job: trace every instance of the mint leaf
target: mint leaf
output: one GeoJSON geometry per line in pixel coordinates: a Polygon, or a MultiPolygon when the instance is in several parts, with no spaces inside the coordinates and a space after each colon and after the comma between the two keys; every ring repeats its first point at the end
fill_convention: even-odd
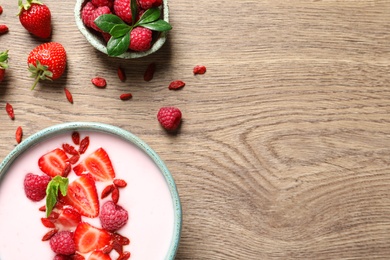
{"type": "Polygon", "coordinates": [[[53,209],[56,204],[58,199],[58,196],[59,190],[63,196],[66,196],[69,182],[68,178],[60,177],[62,176],[57,175],[50,181],[46,189],[46,217],[49,217],[53,209]]]}
{"type": "Polygon", "coordinates": [[[160,9],[155,7],[149,9],[144,12],[137,23],[137,25],[142,25],[148,23],[153,22],[159,19],[161,15],[160,9]]]}
{"type": "Polygon", "coordinates": [[[132,15],[132,24],[135,24],[136,20],[138,16],[138,9],[137,0],[131,0],[130,6],[132,15]]]}
{"type": "Polygon", "coordinates": [[[145,24],[142,24],[141,26],[152,30],[161,32],[171,30],[172,28],[172,26],[170,24],[163,20],[159,20],[145,24]]]}
{"type": "Polygon", "coordinates": [[[125,24],[117,24],[109,31],[110,35],[116,38],[118,38],[125,35],[126,33],[130,32],[131,28],[132,27],[125,24]]]}
{"type": "Polygon", "coordinates": [[[122,54],[129,48],[130,42],[130,30],[128,33],[120,37],[114,38],[116,37],[111,37],[107,44],[107,52],[109,56],[113,56],[114,57],[118,56],[122,54]]]}
{"type": "Polygon", "coordinates": [[[105,14],[100,16],[94,20],[94,23],[103,31],[109,33],[113,27],[119,24],[126,24],[122,19],[115,15],[111,14],[105,14]]]}

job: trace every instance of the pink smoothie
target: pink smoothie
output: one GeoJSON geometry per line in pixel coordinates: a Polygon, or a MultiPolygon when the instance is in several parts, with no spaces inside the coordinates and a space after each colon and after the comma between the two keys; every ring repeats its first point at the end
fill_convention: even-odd
{"type": "MultiPolygon", "coordinates": [[[[169,188],[165,179],[159,168],[146,153],[131,143],[111,134],[92,131],[80,131],[81,138],[88,135],[90,139],[90,145],[85,154],[81,156],[80,161],[98,148],[103,147],[109,155],[116,173],[116,177],[127,181],[127,187],[120,190],[120,198],[118,204],[125,208],[129,213],[129,219],[126,225],[117,232],[129,238],[131,243],[123,249],[131,253],[130,260],[164,259],[169,249],[170,244],[173,238],[174,226],[174,208],[169,188]]],[[[65,134],[61,134],[41,142],[30,148],[15,160],[0,181],[0,260],[30,259],[39,260],[52,260],[55,254],[51,250],[48,241],[41,241],[43,235],[50,230],[43,226],[40,219],[45,216],[45,212],[41,212],[37,209],[45,204],[45,200],[38,202],[32,202],[25,195],[23,187],[23,181],[26,174],[30,172],[37,174],[43,174],[39,168],[37,163],[40,156],[66,143],[72,144],[71,132],[65,134]]],[[[94,219],[82,218],[86,221],[101,228],[98,217],[94,219]]],[[[102,190],[108,183],[97,183],[99,197],[102,190]]],[[[75,174],[71,172],[68,177],[70,182],[75,178],[75,174]]],[[[116,259],[117,253],[113,250],[111,259],[116,259]]],[[[104,199],[100,204],[104,203],[104,199]]]]}

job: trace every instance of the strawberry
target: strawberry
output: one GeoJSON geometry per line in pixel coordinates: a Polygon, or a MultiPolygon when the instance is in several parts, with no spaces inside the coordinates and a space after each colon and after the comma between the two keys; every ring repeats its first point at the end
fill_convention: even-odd
{"type": "Polygon", "coordinates": [[[38,163],[39,167],[43,172],[52,177],[54,177],[57,175],[63,176],[63,177],[67,175],[66,170],[68,157],[64,151],[58,148],[55,149],[45,154],[39,158],[38,163]]]}
{"type": "Polygon", "coordinates": [[[54,42],[48,42],[37,46],[31,51],[28,57],[28,62],[29,70],[32,74],[32,77],[36,79],[32,88],[33,90],[37,84],[39,80],[55,80],[61,77],[65,70],[67,58],[66,57],[66,52],[64,48],[60,43],[54,42]]]}
{"type": "Polygon", "coordinates": [[[27,4],[23,4],[23,0],[19,0],[19,18],[20,22],[25,29],[32,34],[40,38],[49,38],[51,34],[52,29],[51,24],[51,13],[49,8],[38,0],[27,0],[27,4]]]}
{"type": "Polygon", "coordinates": [[[8,49],[7,51],[1,52],[0,53],[0,81],[1,83],[4,78],[5,74],[5,71],[8,67],[8,49]]]}
{"type": "Polygon", "coordinates": [[[95,181],[112,181],[115,177],[115,172],[108,154],[103,148],[100,148],[91,154],[80,163],[73,168],[74,172],[79,176],[86,174],[91,174],[95,181]]]}
{"type": "Polygon", "coordinates": [[[83,175],[72,182],[68,186],[68,190],[66,196],[60,198],[60,201],[65,204],[72,206],[76,210],[82,215],[91,218],[97,217],[99,214],[99,201],[94,179],[89,175],[83,175]]]}
{"type": "Polygon", "coordinates": [[[81,217],[80,213],[73,208],[73,207],[66,205],[60,211],[58,218],[56,220],[56,224],[63,226],[61,227],[66,229],[76,227],[81,221],[81,217]]]}
{"type": "Polygon", "coordinates": [[[104,253],[101,251],[93,251],[89,257],[88,260],[111,260],[110,256],[109,255],[104,253]]]}
{"type": "Polygon", "coordinates": [[[86,222],[79,223],[74,232],[74,239],[76,246],[76,250],[81,253],[87,253],[95,250],[99,250],[110,244],[111,244],[111,234],[104,230],[93,226],[86,222]]]}

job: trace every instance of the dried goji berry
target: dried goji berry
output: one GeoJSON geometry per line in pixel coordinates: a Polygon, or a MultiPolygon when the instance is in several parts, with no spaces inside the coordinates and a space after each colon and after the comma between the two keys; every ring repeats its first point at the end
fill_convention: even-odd
{"type": "Polygon", "coordinates": [[[18,127],[17,128],[15,134],[15,138],[17,143],[19,144],[22,140],[23,131],[21,126],[20,126],[18,127]]]}
{"type": "Polygon", "coordinates": [[[145,81],[149,81],[152,80],[156,69],[156,64],[153,62],[154,63],[150,63],[147,68],[145,72],[144,73],[144,79],[145,81]]]}
{"type": "Polygon", "coordinates": [[[126,77],[124,69],[120,67],[118,67],[117,71],[118,77],[123,83],[126,79],[126,77]]]}
{"type": "Polygon", "coordinates": [[[115,242],[116,242],[121,245],[129,245],[130,243],[130,239],[124,236],[119,234],[120,233],[115,233],[113,234],[114,238],[115,242]]]}
{"type": "Polygon", "coordinates": [[[87,149],[89,145],[89,137],[87,136],[81,140],[79,148],[79,153],[81,154],[85,153],[85,152],[87,149]]]}
{"type": "Polygon", "coordinates": [[[68,162],[71,164],[76,164],[80,158],[80,155],[76,154],[78,155],[74,155],[70,157],[67,161],[68,162]]]}
{"type": "Polygon", "coordinates": [[[8,27],[4,24],[0,24],[0,35],[8,32],[9,31],[8,27]]]}
{"type": "Polygon", "coordinates": [[[124,251],[124,252],[120,254],[120,256],[116,259],[121,260],[126,260],[130,258],[131,257],[131,253],[127,251],[124,251]]]}
{"type": "Polygon", "coordinates": [[[130,93],[124,93],[120,95],[120,99],[123,100],[128,100],[132,98],[132,94],[130,93]]]}
{"type": "Polygon", "coordinates": [[[74,144],[79,145],[80,141],[80,134],[76,131],[75,130],[72,134],[72,140],[74,144]]]}
{"type": "Polygon", "coordinates": [[[206,70],[206,67],[202,65],[196,65],[193,69],[193,73],[196,74],[205,74],[206,70]]]}
{"type": "Polygon", "coordinates": [[[3,12],[3,8],[4,7],[0,6],[0,16],[3,12]]]}
{"type": "Polygon", "coordinates": [[[70,91],[66,88],[64,88],[65,94],[68,101],[73,104],[73,97],[70,91]]]}
{"type": "Polygon", "coordinates": [[[93,85],[99,88],[105,88],[107,84],[106,80],[104,78],[100,77],[96,77],[91,80],[91,81],[93,85]]]}
{"type": "Polygon", "coordinates": [[[119,199],[119,190],[115,185],[114,187],[111,194],[112,201],[116,204],[118,203],[119,199]]]}
{"type": "Polygon", "coordinates": [[[107,197],[113,190],[115,186],[111,184],[107,186],[103,189],[103,190],[101,194],[101,199],[103,199],[107,197]]]}
{"type": "Polygon", "coordinates": [[[50,220],[47,218],[41,218],[41,221],[44,226],[48,228],[55,228],[55,224],[50,220]]]}
{"type": "Polygon", "coordinates": [[[70,172],[72,168],[70,162],[66,162],[65,165],[65,167],[62,174],[62,177],[67,177],[70,172]]]}
{"type": "Polygon", "coordinates": [[[184,87],[185,86],[185,82],[184,82],[180,80],[175,80],[177,81],[173,81],[170,83],[168,88],[171,90],[176,90],[184,87]]]}
{"type": "Polygon", "coordinates": [[[67,153],[73,155],[78,155],[79,153],[72,145],[65,143],[62,146],[63,150],[67,153]]]}
{"type": "Polygon", "coordinates": [[[127,186],[127,182],[125,180],[121,179],[114,179],[113,184],[114,182],[114,185],[120,188],[126,187],[127,186]]]}
{"type": "Polygon", "coordinates": [[[46,206],[44,205],[40,207],[39,210],[40,211],[45,212],[46,210],[46,206]]]}
{"type": "Polygon", "coordinates": [[[5,108],[7,113],[12,120],[14,120],[15,117],[13,107],[11,104],[7,103],[6,102],[6,106],[5,108]]]}
{"type": "Polygon", "coordinates": [[[100,249],[104,254],[109,254],[113,249],[113,245],[111,244],[107,245],[104,246],[104,247],[100,249]]]}
{"type": "Polygon", "coordinates": [[[55,235],[58,231],[57,229],[53,229],[49,231],[42,237],[42,241],[46,241],[50,240],[51,237],[55,235]]]}

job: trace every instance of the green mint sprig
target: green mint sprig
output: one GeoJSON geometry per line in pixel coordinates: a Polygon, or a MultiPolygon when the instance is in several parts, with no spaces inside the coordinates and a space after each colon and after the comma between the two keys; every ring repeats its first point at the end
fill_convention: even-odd
{"type": "Polygon", "coordinates": [[[147,28],[154,31],[162,32],[171,30],[172,26],[167,22],[161,19],[161,12],[159,8],[151,8],[145,11],[142,15],[138,21],[136,21],[138,14],[138,10],[136,0],[131,0],[131,6],[133,25],[129,25],[125,23],[122,19],[117,16],[113,14],[106,14],[102,15],[95,19],[94,23],[103,31],[110,34],[112,36],[107,44],[107,52],[109,56],[115,57],[120,55],[127,51],[131,41],[131,37],[130,36],[131,32],[134,28],[139,26],[147,28]]]}
{"type": "Polygon", "coordinates": [[[66,196],[69,182],[68,178],[62,177],[58,175],[57,175],[50,181],[46,189],[46,218],[47,216],[48,218],[52,211],[58,200],[58,195],[60,191],[63,196],[66,196]]]}

